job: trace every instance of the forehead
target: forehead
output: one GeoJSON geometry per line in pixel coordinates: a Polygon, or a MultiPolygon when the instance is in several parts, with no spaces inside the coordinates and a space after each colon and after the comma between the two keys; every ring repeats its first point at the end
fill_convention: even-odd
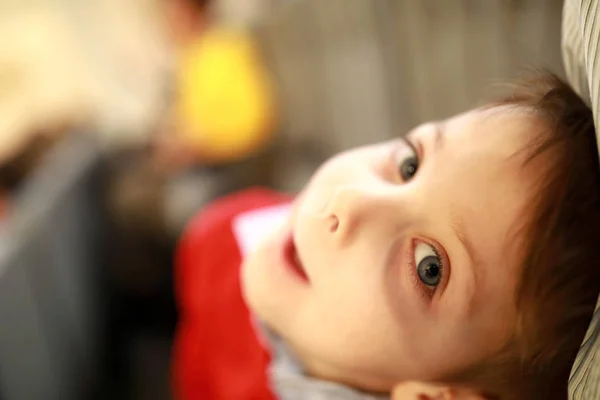
{"type": "Polygon", "coordinates": [[[434,153],[433,167],[443,167],[450,174],[454,174],[459,183],[466,185],[476,185],[472,189],[483,188],[489,189],[488,196],[480,190],[470,193],[480,199],[493,201],[508,195],[516,205],[531,192],[531,179],[536,179],[540,170],[536,165],[528,166],[526,162],[533,144],[539,139],[547,127],[534,113],[524,109],[502,106],[465,113],[444,121],[441,125],[443,140],[443,149],[434,153]]]}
{"type": "MultiPolygon", "coordinates": [[[[432,152],[430,160],[425,160],[423,167],[429,170],[427,174],[443,196],[446,217],[460,220],[465,234],[480,257],[473,267],[477,287],[472,288],[475,298],[474,307],[486,307],[489,313],[506,311],[507,301],[511,299],[508,292],[514,289],[518,277],[519,247],[523,239],[519,229],[526,221],[527,211],[539,172],[535,164],[524,164],[531,144],[545,129],[544,124],[530,111],[504,107],[497,107],[484,110],[477,110],[443,121],[444,143],[437,152],[432,152]],[[483,296],[504,298],[504,301],[476,301],[483,296]],[[494,312],[488,307],[495,307],[494,312]]],[[[424,140],[428,134],[423,132],[424,140]]]]}
{"type": "Polygon", "coordinates": [[[459,193],[458,198],[463,198],[472,204],[474,200],[494,201],[508,196],[513,200],[510,204],[517,204],[531,192],[531,181],[538,177],[540,171],[539,165],[525,165],[532,146],[548,127],[532,112],[525,109],[504,106],[486,109],[476,110],[450,118],[438,124],[424,125],[413,134],[425,143],[424,162],[423,168],[433,170],[429,177],[436,180],[438,184],[447,184],[450,176],[454,179],[451,186],[460,185],[467,186],[473,190],[459,193]]]}
{"type": "Polygon", "coordinates": [[[547,127],[543,121],[532,110],[522,107],[505,105],[481,109],[477,109],[455,116],[444,121],[445,133],[450,141],[459,143],[464,140],[469,142],[469,153],[473,154],[479,152],[498,161],[509,158],[514,158],[519,155],[521,150],[528,148],[530,144],[542,134],[547,127]]]}

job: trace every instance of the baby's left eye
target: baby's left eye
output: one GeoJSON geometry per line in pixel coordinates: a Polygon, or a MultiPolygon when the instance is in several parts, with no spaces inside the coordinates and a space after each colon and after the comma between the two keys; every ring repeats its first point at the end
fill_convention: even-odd
{"type": "Polygon", "coordinates": [[[403,138],[402,140],[403,144],[402,149],[396,153],[395,158],[399,174],[403,182],[407,182],[411,180],[416,174],[418,170],[419,166],[419,161],[417,153],[413,145],[407,140],[403,138]]]}
{"type": "Polygon", "coordinates": [[[413,178],[417,171],[419,166],[418,160],[416,156],[412,156],[403,160],[399,166],[399,171],[400,175],[404,181],[408,181],[413,178]]]}

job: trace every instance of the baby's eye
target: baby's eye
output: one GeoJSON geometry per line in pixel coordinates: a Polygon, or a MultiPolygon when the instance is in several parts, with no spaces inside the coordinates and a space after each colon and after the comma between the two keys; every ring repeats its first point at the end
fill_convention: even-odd
{"type": "Polygon", "coordinates": [[[415,175],[419,167],[419,161],[417,153],[413,145],[407,140],[403,139],[405,145],[396,155],[396,161],[398,169],[399,174],[402,180],[406,182],[412,179],[415,175]]]}
{"type": "Polygon", "coordinates": [[[406,181],[410,180],[416,174],[418,167],[418,159],[415,157],[411,157],[406,159],[400,164],[399,169],[400,174],[403,180],[406,181]]]}
{"type": "Polygon", "coordinates": [[[420,280],[427,286],[434,288],[440,283],[442,275],[442,268],[441,261],[435,249],[430,245],[422,242],[417,244],[414,255],[417,274],[420,280]]]}

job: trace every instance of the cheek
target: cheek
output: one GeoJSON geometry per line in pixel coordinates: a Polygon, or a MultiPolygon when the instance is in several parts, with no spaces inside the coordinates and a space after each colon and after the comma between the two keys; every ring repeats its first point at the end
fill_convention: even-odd
{"type": "Polygon", "coordinates": [[[366,373],[372,373],[384,376],[395,376],[398,380],[411,379],[434,379],[455,368],[457,359],[446,356],[467,341],[450,338],[451,332],[441,333],[440,327],[435,322],[410,312],[399,319],[388,306],[380,287],[351,287],[352,281],[339,282],[350,290],[346,293],[340,293],[333,290],[312,299],[305,311],[305,318],[295,331],[304,346],[329,361],[350,369],[364,369],[366,373]]]}
{"type": "Polygon", "coordinates": [[[303,322],[297,332],[301,336],[301,340],[306,340],[311,350],[323,354],[326,358],[341,359],[343,363],[371,365],[380,368],[393,366],[398,358],[404,357],[401,350],[403,333],[394,323],[393,319],[381,295],[381,290],[369,286],[365,283],[357,285],[354,279],[345,279],[341,278],[330,290],[317,292],[305,305],[303,322]]]}
{"type": "Polygon", "coordinates": [[[270,260],[265,256],[268,254],[261,249],[250,254],[243,261],[241,267],[241,282],[242,294],[247,304],[252,311],[264,318],[265,309],[269,308],[270,286],[270,275],[267,267],[270,260]]]}
{"type": "MultiPolygon", "coordinates": [[[[314,329],[321,329],[335,336],[349,338],[351,344],[363,346],[366,353],[376,348],[384,353],[397,348],[417,331],[420,325],[419,314],[407,304],[406,296],[401,293],[399,297],[403,299],[402,310],[393,309],[389,300],[390,285],[386,281],[385,267],[383,263],[384,257],[377,259],[377,249],[368,248],[363,251],[356,249],[340,252],[323,251],[310,253],[311,270],[315,276],[311,292],[306,304],[306,318],[314,322],[314,329]]],[[[394,290],[403,291],[400,283],[394,286],[394,290]]]]}

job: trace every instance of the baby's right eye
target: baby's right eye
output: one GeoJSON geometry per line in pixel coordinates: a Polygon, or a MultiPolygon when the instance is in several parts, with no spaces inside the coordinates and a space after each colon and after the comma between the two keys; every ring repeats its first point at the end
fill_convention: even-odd
{"type": "Polygon", "coordinates": [[[402,140],[406,146],[403,146],[403,150],[399,151],[396,155],[396,160],[399,174],[402,180],[406,182],[412,179],[416,174],[418,170],[419,166],[419,161],[418,156],[416,150],[412,144],[407,140],[403,138],[402,140]]]}
{"type": "Polygon", "coordinates": [[[437,287],[441,280],[442,276],[442,262],[436,249],[431,245],[424,243],[419,243],[415,249],[414,262],[419,279],[427,286],[431,288],[437,287]]]}

